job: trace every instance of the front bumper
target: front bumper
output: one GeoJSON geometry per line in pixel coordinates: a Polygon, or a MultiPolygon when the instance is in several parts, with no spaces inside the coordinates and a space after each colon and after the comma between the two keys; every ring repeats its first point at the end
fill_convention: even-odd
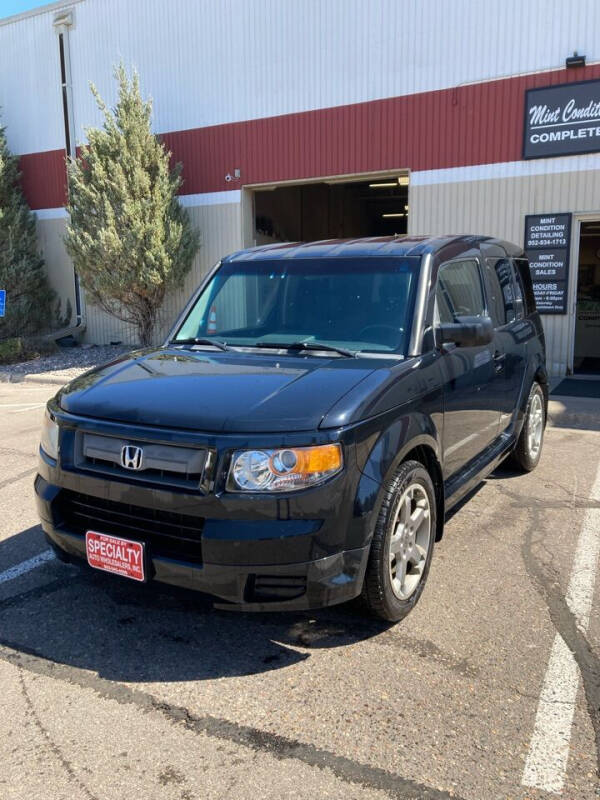
{"type": "MultiPolygon", "coordinates": [[[[142,533],[133,536],[129,530],[107,529],[99,521],[89,528],[144,541],[148,552],[147,579],[209,593],[220,600],[217,607],[235,610],[253,611],[314,609],[346,602],[361,592],[370,547],[362,542],[360,547],[347,547],[360,539],[356,531],[349,538],[346,519],[269,519],[258,514],[255,519],[223,518],[227,510],[220,508],[223,515],[220,519],[203,519],[202,558],[167,557],[142,533]]],[[[41,523],[50,544],[63,560],[86,562],[85,533],[81,526],[77,531],[61,511],[61,499],[70,494],[76,496],[74,490],[89,492],[91,501],[119,504],[123,499],[134,500],[140,507],[150,502],[161,504],[155,493],[82,476],[73,476],[47,465],[42,458],[35,484],[36,500],[41,523]],[[60,474],[60,481],[50,482],[51,478],[60,474]]]]}
{"type": "MultiPolygon", "coordinates": [[[[149,579],[211,594],[223,601],[214,605],[218,608],[247,611],[270,611],[314,609],[342,603],[356,597],[361,591],[368,554],[368,547],[339,553],[316,560],[297,564],[258,566],[204,564],[200,566],[161,557],[152,557],[149,579]]],[[[60,553],[62,560],[86,561],[85,537],[52,528],[48,523],[42,522],[49,544],[60,553]]]]}

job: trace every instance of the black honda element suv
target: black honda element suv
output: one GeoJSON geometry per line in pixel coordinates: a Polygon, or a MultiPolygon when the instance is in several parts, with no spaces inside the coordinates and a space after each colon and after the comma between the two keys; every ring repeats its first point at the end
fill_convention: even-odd
{"type": "Polygon", "coordinates": [[[219,598],[219,607],[257,611],[318,608],[362,596],[374,614],[398,621],[414,607],[426,583],[435,541],[442,536],[445,513],[507,456],[524,472],[539,462],[546,420],[547,386],[543,332],[534,299],[528,263],[520,247],[481,235],[433,238],[387,238],[276,245],[245,250],[224,258],[195,294],[162,347],[138,351],[89,372],[67,385],[47,404],[35,490],[43,530],[60,559],[78,561],[140,581],[157,580],[207,592],[219,598]]]}

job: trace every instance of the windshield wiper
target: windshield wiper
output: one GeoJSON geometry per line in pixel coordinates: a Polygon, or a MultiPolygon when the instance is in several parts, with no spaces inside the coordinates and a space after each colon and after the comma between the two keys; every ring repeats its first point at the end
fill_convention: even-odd
{"type": "Polygon", "coordinates": [[[316,342],[317,341],[299,341],[288,343],[267,342],[265,341],[257,342],[252,346],[257,347],[277,349],[285,349],[291,351],[302,351],[306,350],[319,351],[328,351],[337,353],[345,357],[355,357],[356,353],[348,349],[328,344],[316,342]]]}
{"type": "Polygon", "coordinates": [[[224,342],[207,337],[192,337],[188,338],[171,340],[168,344],[181,345],[211,345],[223,351],[229,350],[228,345],[224,342]]]}

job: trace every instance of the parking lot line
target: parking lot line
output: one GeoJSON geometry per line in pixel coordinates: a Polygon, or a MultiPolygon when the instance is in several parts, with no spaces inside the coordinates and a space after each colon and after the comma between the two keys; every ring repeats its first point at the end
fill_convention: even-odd
{"type": "Polygon", "coordinates": [[[45,406],[47,403],[38,403],[30,405],[25,407],[17,408],[7,412],[13,414],[19,413],[23,413],[36,410],[45,406]]]}
{"type": "MultiPolygon", "coordinates": [[[[561,635],[557,634],[554,641],[540,696],[534,729],[522,779],[522,784],[558,794],[562,791],[568,759],[573,717],[580,676],[575,657],[564,641],[561,635]]],[[[591,611],[600,545],[600,508],[590,508],[586,512],[579,536],[566,597],[566,601],[581,630],[586,632],[591,611]]],[[[600,501],[600,471],[599,467],[591,493],[591,500],[600,501]]]]}
{"type": "Polygon", "coordinates": [[[34,408],[41,407],[47,404],[43,402],[29,402],[27,403],[0,403],[0,409],[14,408],[18,408],[24,410],[28,410],[34,408]]]}
{"type": "Polygon", "coordinates": [[[16,579],[22,575],[39,567],[55,558],[53,551],[49,549],[0,573],[0,584],[16,579]]]}

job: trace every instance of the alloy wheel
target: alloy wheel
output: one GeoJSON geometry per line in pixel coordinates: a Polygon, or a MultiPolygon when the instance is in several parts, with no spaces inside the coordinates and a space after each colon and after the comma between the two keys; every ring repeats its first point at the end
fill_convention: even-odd
{"type": "Polygon", "coordinates": [[[412,483],[403,491],[395,512],[389,546],[389,565],[391,584],[395,595],[402,600],[408,599],[415,591],[421,580],[426,563],[431,541],[431,523],[430,502],[425,488],[418,483],[412,483]]]}
{"type": "Polygon", "coordinates": [[[540,395],[537,391],[531,398],[527,424],[527,445],[531,459],[536,459],[541,448],[543,432],[543,405],[540,395]]]}

